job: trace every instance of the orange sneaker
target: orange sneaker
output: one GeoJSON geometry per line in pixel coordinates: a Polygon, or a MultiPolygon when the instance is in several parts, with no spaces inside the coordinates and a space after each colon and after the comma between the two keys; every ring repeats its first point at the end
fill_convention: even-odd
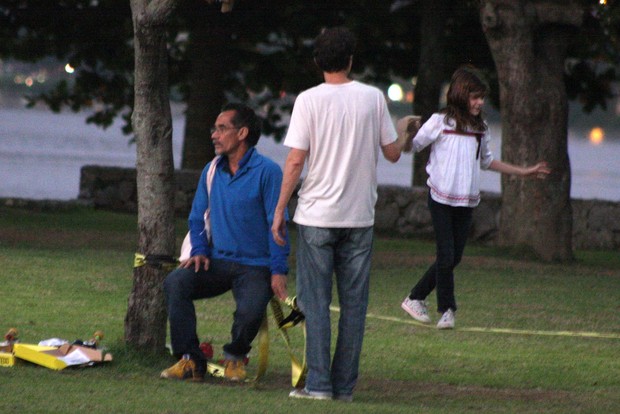
{"type": "Polygon", "coordinates": [[[226,379],[233,381],[241,381],[245,380],[246,376],[247,376],[243,360],[225,360],[224,364],[225,368],[224,375],[226,379]]]}
{"type": "Polygon", "coordinates": [[[205,373],[204,370],[197,369],[197,365],[195,361],[191,359],[189,354],[185,354],[177,363],[161,372],[160,377],[166,379],[189,380],[198,382],[204,380],[205,373]]]}

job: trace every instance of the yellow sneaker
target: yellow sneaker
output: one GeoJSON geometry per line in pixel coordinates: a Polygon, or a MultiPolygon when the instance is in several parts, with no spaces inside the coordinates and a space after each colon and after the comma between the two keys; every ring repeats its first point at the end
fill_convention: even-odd
{"type": "Polygon", "coordinates": [[[233,381],[244,381],[247,375],[245,369],[243,360],[225,360],[224,364],[225,366],[225,370],[224,375],[226,379],[233,381]]]}
{"type": "Polygon", "coordinates": [[[169,379],[185,380],[187,379],[193,381],[203,381],[205,375],[204,370],[199,370],[194,360],[192,360],[188,354],[185,354],[177,363],[161,372],[160,378],[169,379]]]}

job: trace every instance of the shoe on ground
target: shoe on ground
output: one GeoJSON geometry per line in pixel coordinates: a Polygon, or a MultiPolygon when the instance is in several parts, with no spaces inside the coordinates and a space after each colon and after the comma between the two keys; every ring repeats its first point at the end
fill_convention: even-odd
{"type": "Polygon", "coordinates": [[[452,309],[448,309],[448,310],[444,312],[437,324],[437,328],[440,329],[453,329],[455,325],[455,317],[454,312],[452,309]]]}
{"type": "Polygon", "coordinates": [[[431,322],[430,318],[428,314],[428,310],[425,301],[412,299],[406,297],[402,303],[401,308],[407,312],[411,317],[420,322],[425,323],[429,323],[431,322]]]}
{"type": "Polygon", "coordinates": [[[328,392],[309,391],[305,388],[297,388],[289,393],[289,397],[294,398],[304,399],[325,400],[332,400],[332,393],[328,392]]]}
{"type": "Polygon", "coordinates": [[[225,378],[231,381],[244,381],[247,376],[245,368],[244,360],[235,360],[227,359],[224,363],[225,369],[224,374],[225,378]]]}
{"type": "Polygon", "coordinates": [[[189,380],[199,382],[204,380],[205,374],[205,370],[199,369],[196,362],[186,353],[177,363],[161,372],[160,377],[166,379],[189,380]]]}

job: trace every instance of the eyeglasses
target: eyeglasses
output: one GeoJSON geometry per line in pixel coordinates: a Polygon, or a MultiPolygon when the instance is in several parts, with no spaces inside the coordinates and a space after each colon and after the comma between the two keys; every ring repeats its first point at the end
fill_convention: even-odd
{"type": "Polygon", "coordinates": [[[223,134],[229,130],[237,130],[241,128],[237,127],[231,127],[223,126],[219,125],[221,126],[215,126],[210,129],[211,134],[213,134],[217,131],[219,134],[223,134]]]}

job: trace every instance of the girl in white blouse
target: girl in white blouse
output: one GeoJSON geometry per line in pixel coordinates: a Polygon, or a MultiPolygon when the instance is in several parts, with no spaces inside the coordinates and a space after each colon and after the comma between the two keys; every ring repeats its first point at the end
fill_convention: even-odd
{"type": "Polygon", "coordinates": [[[436,259],[402,303],[401,307],[415,319],[424,323],[431,323],[425,299],[435,288],[437,292],[437,310],[442,315],[437,325],[441,330],[454,328],[454,314],[457,309],[454,292],[454,269],[461,260],[472,218],[473,209],[480,202],[479,180],[481,168],[507,174],[544,178],[550,171],[545,161],[529,167],[520,167],[494,159],[489,147],[490,136],[487,125],[482,116],[482,107],[489,89],[472,67],[461,67],[453,74],[447,96],[447,107],[440,112],[432,115],[419,129],[413,140],[413,150],[418,152],[431,144],[431,152],[426,169],[429,176],[426,184],[430,187],[428,202],[436,237],[436,259]]]}

